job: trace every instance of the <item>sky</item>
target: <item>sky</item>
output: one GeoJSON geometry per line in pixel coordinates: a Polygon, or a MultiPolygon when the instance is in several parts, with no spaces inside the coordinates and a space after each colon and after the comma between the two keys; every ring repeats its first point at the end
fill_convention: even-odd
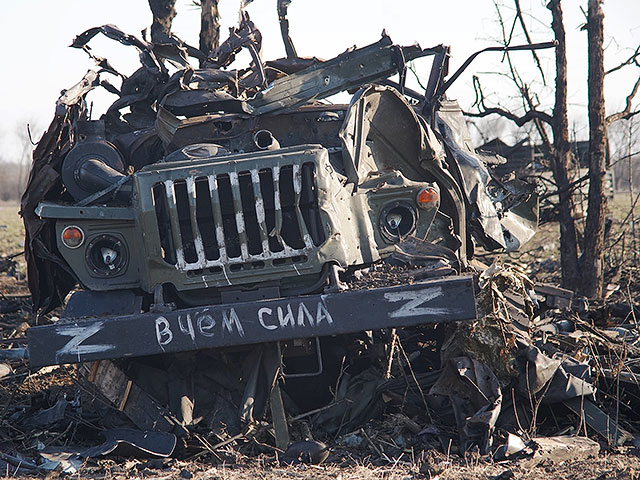
{"type": "MultiPolygon", "coordinates": [[[[3,73],[0,77],[0,157],[20,156],[21,148],[17,132],[29,122],[36,137],[50,122],[60,90],[73,86],[95,64],[83,51],[67,47],[76,35],[93,26],[112,24],[136,36],[152,22],[147,0],[22,0],[4,2],[0,25],[3,73]]],[[[490,0],[386,0],[294,0],[289,8],[290,33],[299,55],[330,58],[355,45],[360,47],[378,41],[384,28],[396,44],[408,45],[418,42],[423,48],[443,43],[452,46],[451,72],[455,70],[474,51],[496,44],[501,35],[494,2],[490,0]]],[[[586,111],[587,59],[586,32],[579,30],[585,19],[581,7],[586,10],[586,0],[564,0],[563,5],[568,43],[570,120],[578,136],[584,136],[587,123],[586,111]]],[[[605,68],[612,67],[628,56],[640,42],[640,0],[606,0],[605,5],[605,33],[606,37],[605,68]]],[[[483,86],[491,101],[509,105],[516,100],[511,88],[497,72],[506,67],[500,53],[489,53],[479,57],[447,93],[452,98],[457,98],[465,109],[473,103],[472,74],[479,75],[483,86]]],[[[246,8],[263,35],[263,60],[285,56],[276,11],[276,0],[255,0],[246,8]]],[[[93,39],[90,45],[96,55],[106,57],[122,73],[129,74],[139,67],[136,50],[100,36],[93,39]]],[[[189,0],[178,0],[172,32],[188,43],[198,46],[199,9],[189,0]]],[[[607,113],[623,108],[625,98],[640,73],[640,69],[629,68],[606,78],[607,113]]],[[[521,0],[523,10],[535,12],[527,20],[534,41],[551,41],[550,16],[543,0],[521,0]]],[[[552,90],[543,88],[529,53],[523,52],[514,56],[521,72],[542,92],[540,98],[543,106],[548,107],[553,98],[552,90]]],[[[237,23],[240,0],[220,0],[222,39],[226,37],[229,28],[237,23]]],[[[96,113],[102,113],[116,97],[97,91],[89,95],[96,113]]],[[[541,52],[543,67],[548,71],[547,82],[553,83],[554,73],[552,51],[541,52]]],[[[503,14],[508,23],[513,13],[511,0],[496,0],[504,5],[503,14]]],[[[419,75],[426,81],[430,61],[415,65],[419,75]]],[[[248,63],[246,55],[238,61],[248,63]]]]}

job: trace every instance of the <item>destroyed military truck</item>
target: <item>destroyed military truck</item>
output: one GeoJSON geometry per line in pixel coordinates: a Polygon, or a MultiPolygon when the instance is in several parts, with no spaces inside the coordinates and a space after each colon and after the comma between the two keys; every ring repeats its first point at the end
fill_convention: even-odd
{"type": "MultiPolygon", "coordinates": [[[[472,60],[448,77],[449,47],[396,46],[384,32],[379,42],[324,61],[294,56],[264,63],[260,57],[260,34],[245,13],[240,25],[209,57],[171,37],[165,44],[150,44],[107,25],[80,34],[71,46],[85,50],[99,65],[58,99],[54,120],[36,147],[29,183],[22,201],[29,280],[35,310],[42,315],[66,303],[59,321],[30,327],[25,355],[33,366],[164,356],[182,351],[229,352],[244,361],[274,358],[270,385],[279,371],[286,387],[322,376],[332,386],[341,367],[376,351],[375,342],[384,344],[388,330],[475,318],[474,283],[467,266],[477,245],[487,250],[514,250],[531,237],[537,227],[537,197],[532,186],[493,178],[485,163],[491,160],[474,152],[460,106],[444,93],[472,60]],[[90,50],[87,43],[99,33],[139,50],[142,67],[130,76],[123,76],[90,50]],[[433,64],[425,92],[406,87],[406,62],[430,56],[433,64]],[[119,96],[105,114],[96,119],[84,97],[97,86],[119,96]],[[384,266],[400,266],[413,273],[388,282],[367,282],[368,275],[384,266]],[[227,68],[243,47],[254,59],[248,69],[227,68]],[[342,91],[352,95],[348,106],[323,100],[342,91]],[[123,79],[119,89],[107,80],[110,75],[123,79]],[[187,57],[199,58],[203,68],[193,68],[187,57]]],[[[256,388],[256,378],[242,372],[245,389],[256,388]]],[[[110,399],[124,408],[126,398],[110,399]]]]}

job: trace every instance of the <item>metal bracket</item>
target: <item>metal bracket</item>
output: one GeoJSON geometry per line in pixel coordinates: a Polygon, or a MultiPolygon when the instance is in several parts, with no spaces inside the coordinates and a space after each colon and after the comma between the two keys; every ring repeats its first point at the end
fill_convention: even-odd
{"type": "Polygon", "coordinates": [[[339,273],[342,269],[334,263],[329,264],[329,286],[325,287],[325,292],[330,293],[336,293],[344,291],[348,289],[347,285],[342,282],[339,278],[339,273]]]}
{"type": "Polygon", "coordinates": [[[281,342],[277,341],[277,349],[278,355],[280,359],[280,369],[284,378],[297,378],[315,376],[319,375],[323,373],[323,366],[321,349],[319,337],[314,338],[316,347],[315,348],[317,358],[318,370],[313,372],[298,373],[294,373],[288,374],[285,372],[284,365],[282,361],[282,355],[281,342]]]}
{"type": "Polygon", "coordinates": [[[162,313],[169,312],[176,310],[176,304],[172,302],[168,303],[165,303],[163,285],[159,284],[154,287],[154,303],[150,307],[150,312],[158,313],[162,313]]]}

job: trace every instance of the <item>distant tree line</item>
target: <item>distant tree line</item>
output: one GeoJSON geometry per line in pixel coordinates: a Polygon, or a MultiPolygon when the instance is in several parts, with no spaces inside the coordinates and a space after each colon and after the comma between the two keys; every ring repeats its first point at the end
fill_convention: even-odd
{"type": "Polygon", "coordinates": [[[0,149],[0,202],[18,202],[25,188],[31,165],[32,152],[34,147],[32,140],[37,141],[42,132],[42,128],[37,126],[36,122],[32,122],[18,121],[14,127],[13,132],[3,135],[3,148],[7,142],[15,143],[16,148],[4,148],[0,149]],[[6,152],[16,152],[11,155],[6,152]]]}

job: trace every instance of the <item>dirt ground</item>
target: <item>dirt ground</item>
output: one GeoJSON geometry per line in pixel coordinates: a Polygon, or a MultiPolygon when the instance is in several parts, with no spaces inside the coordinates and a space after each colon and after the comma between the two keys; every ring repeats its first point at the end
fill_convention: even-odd
{"type": "MultiPolygon", "coordinates": [[[[320,466],[308,465],[282,466],[274,450],[250,457],[242,455],[232,448],[222,449],[215,456],[205,451],[187,460],[165,459],[140,459],[112,456],[84,461],[76,474],[69,475],[56,471],[48,472],[15,466],[0,459],[0,476],[7,478],[36,477],[56,478],[62,476],[73,478],[119,479],[129,478],[266,479],[406,479],[411,478],[440,479],[599,479],[640,479],[640,449],[630,445],[613,449],[603,447],[596,458],[560,462],[546,461],[533,468],[521,460],[495,462],[488,456],[447,454],[432,450],[404,449],[400,455],[383,460],[376,452],[361,448],[348,448],[336,442],[329,445],[331,453],[326,462],[320,466]]],[[[75,369],[71,366],[49,367],[36,371],[29,370],[26,364],[11,362],[12,371],[0,378],[0,458],[7,450],[29,452],[50,444],[68,446],[84,441],[87,429],[92,427],[81,422],[70,423],[68,430],[54,436],[47,432],[24,432],[13,424],[11,412],[31,411],[53,405],[61,398],[73,399],[78,387],[74,380],[75,369]]],[[[639,291],[636,264],[639,251],[633,251],[633,242],[622,232],[629,205],[628,197],[622,196],[611,207],[613,218],[610,246],[607,252],[607,284],[620,287],[609,297],[621,301],[637,298],[639,291]]],[[[17,255],[15,266],[0,274],[0,298],[19,303],[18,311],[0,314],[0,328],[2,347],[19,346],[31,314],[23,256],[17,255]]],[[[505,256],[502,260],[519,263],[535,280],[559,284],[558,223],[550,223],[543,226],[522,252],[505,256]]],[[[23,251],[22,225],[15,205],[0,205],[0,258],[23,251]]],[[[494,255],[480,255],[479,260],[489,263],[494,260],[494,255]]]]}

